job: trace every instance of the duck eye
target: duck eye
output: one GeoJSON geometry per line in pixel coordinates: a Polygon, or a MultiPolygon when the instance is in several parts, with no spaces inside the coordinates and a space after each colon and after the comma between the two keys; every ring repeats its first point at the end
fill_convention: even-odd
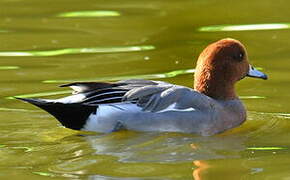
{"type": "Polygon", "coordinates": [[[243,59],[243,55],[244,57],[243,53],[240,53],[239,56],[240,59],[243,59]]]}
{"type": "Polygon", "coordinates": [[[244,58],[244,54],[245,53],[241,52],[240,53],[233,56],[234,59],[238,61],[242,61],[244,58]]]}

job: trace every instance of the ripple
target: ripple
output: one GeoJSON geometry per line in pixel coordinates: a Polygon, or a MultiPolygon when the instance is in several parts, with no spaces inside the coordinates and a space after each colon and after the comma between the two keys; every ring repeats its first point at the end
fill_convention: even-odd
{"type": "Polygon", "coordinates": [[[20,69],[20,67],[18,66],[0,66],[0,70],[11,70],[20,69]]]}
{"type": "Polygon", "coordinates": [[[264,112],[255,112],[255,113],[263,115],[269,115],[274,117],[286,119],[290,119],[290,113],[281,113],[277,112],[279,113],[264,112]]]}
{"type": "Polygon", "coordinates": [[[281,147],[277,147],[273,146],[275,147],[248,147],[247,150],[284,150],[289,148],[281,147]]]}
{"type": "Polygon", "coordinates": [[[267,97],[263,96],[239,96],[240,99],[264,99],[267,97]]]}
{"type": "Polygon", "coordinates": [[[55,15],[58,17],[63,17],[67,18],[74,17],[111,17],[120,16],[121,14],[117,11],[100,10],[97,10],[93,11],[80,11],[66,12],[55,15]]]}
{"type": "Polygon", "coordinates": [[[205,32],[211,32],[228,31],[246,31],[265,30],[274,30],[285,29],[289,29],[290,27],[290,23],[273,23],[271,24],[252,24],[234,25],[220,25],[206,26],[198,28],[198,31],[205,32]]]}
{"type": "Polygon", "coordinates": [[[33,151],[33,148],[29,147],[11,147],[11,149],[20,149],[24,151],[25,152],[29,152],[33,151]]]}
{"type": "Polygon", "coordinates": [[[23,109],[9,108],[0,107],[0,111],[9,112],[42,112],[38,110],[31,110],[23,109]]]}
{"type": "Polygon", "coordinates": [[[57,56],[71,54],[79,54],[98,53],[111,53],[130,52],[145,51],[150,50],[154,50],[156,46],[150,45],[143,45],[139,46],[125,46],[105,47],[100,47],[80,48],[70,48],[51,50],[47,50],[27,51],[4,51],[0,52],[0,56],[6,56],[4,57],[10,56],[14,57],[19,56],[57,56]]]}
{"type": "Polygon", "coordinates": [[[35,171],[37,172],[31,172],[34,174],[42,176],[51,177],[55,177],[55,175],[51,173],[47,172],[41,172],[35,171]]]}

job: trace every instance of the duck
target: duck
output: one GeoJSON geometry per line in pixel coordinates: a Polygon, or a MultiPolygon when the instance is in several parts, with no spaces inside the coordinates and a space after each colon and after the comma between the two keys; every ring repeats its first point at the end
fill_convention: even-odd
{"type": "Polygon", "coordinates": [[[59,87],[69,87],[73,90],[72,95],[58,99],[16,98],[34,105],[44,110],[56,118],[64,127],[76,130],[97,132],[102,133],[109,133],[121,130],[126,130],[146,132],[170,132],[191,133],[203,136],[211,136],[239,126],[246,121],[247,115],[246,109],[236,93],[235,88],[235,84],[246,77],[251,77],[263,79],[268,79],[267,75],[253,67],[249,64],[248,55],[245,47],[240,41],[229,38],[225,38],[212,43],[202,51],[197,60],[195,71],[193,88],[183,86],[160,81],[136,79],[131,79],[114,82],[76,82],[62,85],[59,87]]]}

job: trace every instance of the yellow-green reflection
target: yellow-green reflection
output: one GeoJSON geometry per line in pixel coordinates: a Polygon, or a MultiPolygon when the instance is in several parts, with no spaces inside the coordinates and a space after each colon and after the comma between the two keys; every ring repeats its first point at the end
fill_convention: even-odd
{"type": "Polygon", "coordinates": [[[267,115],[276,117],[286,119],[290,119],[290,113],[278,113],[264,112],[254,112],[262,115],[267,115]]]}
{"type": "Polygon", "coordinates": [[[184,69],[182,70],[176,70],[162,73],[150,74],[133,75],[129,76],[120,76],[104,77],[88,79],[82,79],[64,80],[46,80],[42,82],[44,83],[68,83],[78,81],[113,81],[131,79],[154,79],[169,78],[174,77],[180,75],[192,73],[196,70],[192,69],[184,69]]]}
{"type": "Polygon", "coordinates": [[[290,114],[288,113],[272,113],[274,114],[278,117],[280,118],[289,119],[290,119],[290,114]]]}
{"type": "Polygon", "coordinates": [[[120,16],[120,13],[116,11],[97,10],[95,11],[81,11],[67,12],[61,13],[55,16],[60,17],[105,17],[120,16]]]}
{"type": "Polygon", "coordinates": [[[227,31],[245,31],[262,30],[270,30],[285,29],[289,29],[290,27],[290,23],[274,23],[272,24],[253,24],[235,25],[217,25],[200,27],[198,30],[198,31],[205,32],[210,32],[227,31]]]}
{"type": "Polygon", "coordinates": [[[8,108],[0,107],[0,111],[11,112],[41,112],[38,110],[32,110],[22,109],[8,108]]]}
{"type": "Polygon", "coordinates": [[[23,149],[25,153],[26,152],[30,152],[33,151],[33,148],[27,147],[10,147],[13,149],[23,149]]]}
{"type": "Polygon", "coordinates": [[[45,92],[39,93],[27,94],[12,96],[6,97],[6,99],[15,99],[16,97],[19,98],[26,98],[39,97],[50,96],[54,95],[58,95],[62,94],[71,93],[71,91],[69,90],[65,90],[67,91],[61,91],[45,92]]]}
{"type": "Polygon", "coordinates": [[[18,66],[0,66],[0,70],[13,70],[21,68],[18,66]]]}
{"type": "Polygon", "coordinates": [[[239,96],[240,99],[264,99],[267,97],[263,96],[239,96]]]}
{"type": "Polygon", "coordinates": [[[154,50],[156,46],[150,45],[142,45],[140,46],[126,46],[106,47],[101,47],[81,48],[69,48],[52,50],[48,50],[28,51],[4,51],[0,52],[0,56],[55,56],[71,54],[78,54],[97,53],[111,53],[130,52],[143,51],[150,50],[154,50]]]}
{"type": "Polygon", "coordinates": [[[285,119],[290,119],[290,114],[288,113],[264,113],[267,114],[275,115],[277,117],[285,119]]]}
{"type": "Polygon", "coordinates": [[[51,174],[53,173],[43,172],[31,172],[34,174],[44,176],[50,177],[54,177],[56,175],[51,174]]]}
{"type": "Polygon", "coordinates": [[[287,149],[289,148],[281,147],[249,147],[246,149],[251,150],[280,150],[287,149]]]}

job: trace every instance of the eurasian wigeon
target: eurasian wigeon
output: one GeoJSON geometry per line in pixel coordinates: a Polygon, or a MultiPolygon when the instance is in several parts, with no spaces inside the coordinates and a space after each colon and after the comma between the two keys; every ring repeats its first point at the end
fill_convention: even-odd
{"type": "Polygon", "coordinates": [[[18,98],[41,108],[49,113],[59,120],[63,126],[77,130],[91,131],[107,133],[124,129],[139,131],[154,131],[173,132],[194,133],[206,136],[213,135],[235,127],[243,123],[246,119],[246,110],[242,103],[236,94],[234,87],[235,83],[247,76],[265,79],[267,79],[266,75],[252,67],[248,62],[248,58],[246,50],[242,43],[236,40],[227,38],[220,40],[211,44],[203,50],[199,57],[197,62],[194,83],[194,89],[159,81],[141,80],[126,80],[113,83],[101,82],[79,82],[63,85],[60,87],[70,87],[74,90],[73,95],[56,100],[36,99],[18,98]]]}

